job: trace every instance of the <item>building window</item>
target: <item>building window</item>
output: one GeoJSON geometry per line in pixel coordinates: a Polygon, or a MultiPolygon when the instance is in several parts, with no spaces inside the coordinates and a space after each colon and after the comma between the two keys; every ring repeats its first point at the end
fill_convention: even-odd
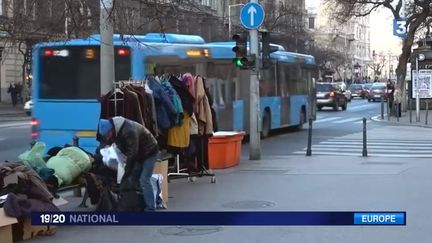
{"type": "Polygon", "coordinates": [[[315,18],[313,17],[309,17],[309,22],[308,20],[309,25],[309,29],[315,29],[315,18]]]}

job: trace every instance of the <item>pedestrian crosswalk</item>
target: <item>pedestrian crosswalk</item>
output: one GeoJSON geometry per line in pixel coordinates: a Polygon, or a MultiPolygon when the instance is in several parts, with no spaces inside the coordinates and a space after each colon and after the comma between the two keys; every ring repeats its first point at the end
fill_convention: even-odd
{"type": "MultiPolygon", "coordinates": [[[[366,147],[368,156],[377,157],[392,157],[415,158],[432,158],[432,138],[428,138],[428,133],[421,129],[423,128],[400,127],[396,130],[390,130],[388,128],[380,128],[370,129],[368,132],[367,146],[366,147]]],[[[317,155],[330,155],[353,156],[362,156],[363,146],[363,134],[361,133],[355,133],[340,137],[337,137],[325,140],[312,145],[312,154],[317,155]]],[[[302,149],[293,153],[295,154],[305,154],[306,148],[302,149]]]]}
{"type": "MultiPolygon", "coordinates": [[[[328,117],[320,118],[318,117],[316,121],[314,121],[315,124],[326,123],[339,124],[348,123],[361,124],[362,122],[363,117],[353,117],[349,118],[339,117],[328,117]]],[[[370,123],[371,121],[372,120],[367,120],[367,123],[370,123]]]]}

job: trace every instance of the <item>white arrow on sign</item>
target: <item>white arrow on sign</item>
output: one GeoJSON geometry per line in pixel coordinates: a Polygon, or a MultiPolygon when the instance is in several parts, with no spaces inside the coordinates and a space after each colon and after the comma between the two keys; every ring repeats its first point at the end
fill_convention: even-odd
{"type": "Polygon", "coordinates": [[[257,12],[256,8],[253,6],[252,6],[248,9],[248,13],[250,16],[250,25],[253,26],[254,26],[254,16],[257,12]]]}

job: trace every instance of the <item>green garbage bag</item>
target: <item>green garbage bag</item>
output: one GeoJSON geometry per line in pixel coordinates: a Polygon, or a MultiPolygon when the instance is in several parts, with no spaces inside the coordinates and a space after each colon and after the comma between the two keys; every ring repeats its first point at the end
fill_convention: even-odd
{"type": "Polygon", "coordinates": [[[57,155],[49,159],[47,163],[47,167],[53,169],[58,180],[59,186],[70,185],[73,181],[76,178],[82,173],[87,171],[91,168],[91,164],[89,156],[85,152],[80,149],[76,147],[68,147],[59,151],[57,155]]]}
{"type": "Polygon", "coordinates": [[[34,145],[30,150],[26,151],[18,156],[19,160],[23,162],[26,166],[33,168],[45,168],[46,164],[43,158],[46,145],[42,142],[38,142],[34,144],[34,145]]]}

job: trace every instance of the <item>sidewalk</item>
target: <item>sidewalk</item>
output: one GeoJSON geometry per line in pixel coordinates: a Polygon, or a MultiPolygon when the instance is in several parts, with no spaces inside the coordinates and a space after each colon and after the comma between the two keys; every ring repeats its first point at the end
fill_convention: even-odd
{"type": "MultiPolygon", "coordinates": [[[[109,226],[68,226],[58,227],[56,235],[49,237],[39,237],[27,242],[61,242],[65,243],[88,242],[145,242],[162,243],[166,242],[189,243],[202,242],[211,243],[234,242],[243,243],[258,242],[331,243],[390,242],[394,243],[425,242],[430,238],[430,226],[432,194],[427,193],[432,186],[430,175],[432,165],[428,159],[390,158],[343,156],[268,156],[259,161],[242,160],[239,166],[223,170],[216,170],[217,183],[212,184],[209,177],[197,178],[197,182],[188,182],[187,179],[172,180],[169,186],[169,196],[168,211],[318,211],[407,211],[407,226],[403,227],[316,227],[312,226],[298,227],[235,227],[213,226],[177,226],[169,227],[131,226],[127,227],[109,226]]],[[[77,207],[81,198],[63,195],[69,203],[60,208],[65,211],[84,210],[77,207]]]]}
{"type": "Polygon", "coordinates": [[[387,116],[387,114],[384,114],[384,119],[381,119],[381,114],[371,117],[371,120],[378,122],[388,123],[391,124],[398,125],[415,126],[419,127],[432,128],[432,111],[428,111],[428,124],[425,124],[426,116],[426,111],[424,110],[420,110],[420,122],[416,122],[416,113],[414,109],[412,112],[411,123],[410,120],[410,112],[402,112],[402,116],[397,121],[397,117],[393,116],[390,117],[390,120],[387,116]]]}
{"type": "Polygon", "coordinates": [[[11,106],[13,105],[5,103],[0,103],[0,122],[20,121],[23,121],[31,119],[30,118],[26,113],[24,109],[24,105],[20,104],[17,104],[15,108],[11,106]]]}

